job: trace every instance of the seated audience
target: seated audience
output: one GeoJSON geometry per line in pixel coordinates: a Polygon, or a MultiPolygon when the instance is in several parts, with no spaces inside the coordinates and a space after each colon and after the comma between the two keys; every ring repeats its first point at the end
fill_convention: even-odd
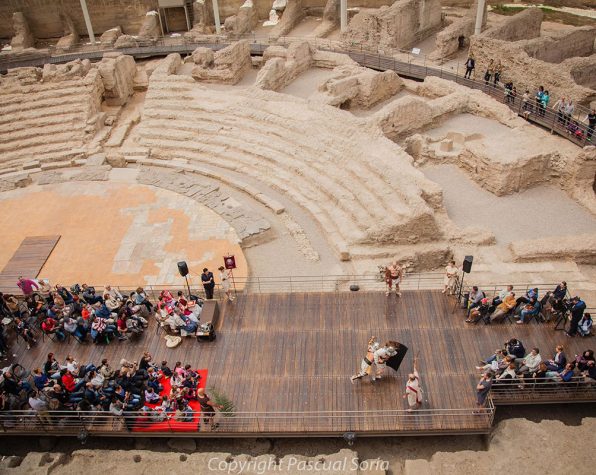
{"type": "Polygon", "coordinates": [[[515,294],[514,292],[509,292],[497,306],[494,312],[491,314],[490,319],[492,321],[502,321],[506,315],[514,309],[516,305],[515,294]]]}
{"type": "Polygon", "coordinates": [[[583,337],[590,336],[593,324],[592,318],[590,313],[584,313],[578,325],[577,331],[579,335],[583,337]]]}

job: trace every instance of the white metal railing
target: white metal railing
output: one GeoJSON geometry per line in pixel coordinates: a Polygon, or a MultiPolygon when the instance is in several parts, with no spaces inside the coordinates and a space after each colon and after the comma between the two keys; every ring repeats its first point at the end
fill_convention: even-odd
{"type": "Polygon", "coordinates": [[[493,383],[491,390],[491,395],[495,403],[504,405],[511,404],[533,403],[551,401],[563,401],[567,402],[592,400],[596,401],[596,383],[588,381],[582,376],[574,376],[570,381],[566,382],[559,379],[550,377],[536,378],[530,377],[502,380],[493,383]]]}

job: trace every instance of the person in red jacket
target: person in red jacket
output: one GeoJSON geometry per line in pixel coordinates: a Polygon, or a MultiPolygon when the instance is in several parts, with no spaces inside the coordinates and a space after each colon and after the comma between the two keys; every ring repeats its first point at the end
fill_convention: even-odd
{"type": "Polygon", "coordinates": [[[61,381],[62,385],[67,392],[73,394],[79,391],[79,390],[85,386],[85,382],[82,378],[78,383],[75,379],[72,374],[69,370],[63,370],[61,377],[61,381]]]}

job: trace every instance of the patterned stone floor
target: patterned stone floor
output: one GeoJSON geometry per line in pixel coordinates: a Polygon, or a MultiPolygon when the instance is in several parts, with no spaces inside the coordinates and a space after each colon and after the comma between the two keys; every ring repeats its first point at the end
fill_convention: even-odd
{"type": "Polygon", "coordinates": [[[58,234],[62,237],[40,274],[40,278],[49,278],[51,283],[70,284],[74,282],[102,285],[109,283],[113,285],[132,286],[140,284],[185,284],[177,270],[177,261],[186,260],[191,271],[191,281],[197,283],[203,266],[215,270],[222,262],[222,255],[229,253],[235,254],[238,267],[236,275],[247,276],[247,263],[239,244],[239,238],[234,228],[209,208],[187,197],[174,192],[149,186],[99,182],[70,182],[18,189],[0,194],[0,269],[6,264],[25,236],[58,234]]]}

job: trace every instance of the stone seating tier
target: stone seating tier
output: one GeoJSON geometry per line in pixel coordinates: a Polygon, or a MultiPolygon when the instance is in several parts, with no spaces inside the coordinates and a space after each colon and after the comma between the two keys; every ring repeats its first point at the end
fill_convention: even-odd
{"type": "Polygon", "coordinates": [[[379,129],[358,118],[347,118],[342,111],[288,96],[254,89],[222,92],[211,90],[175,75],[166,73],[165,61],[163,70],[151,77],[138,132],[140,145],[150,148],[151,160],[187,159],[190,165],[197,164],[240,173],[260,182],[265,190],[269,187],[283,193],[313,215],[338,250],[357,244],[425,242],[441,236],[434,216],[434,209],[441,204],[441,190],[411,166],[411,158],[400,148],[383,136],[379,129]]]}

